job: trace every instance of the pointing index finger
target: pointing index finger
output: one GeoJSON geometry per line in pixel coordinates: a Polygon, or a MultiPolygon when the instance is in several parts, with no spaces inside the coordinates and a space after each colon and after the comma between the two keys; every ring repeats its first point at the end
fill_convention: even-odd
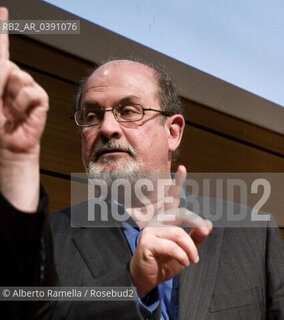
{"type": "Polygon", "coordinates": [[[173,199],[173,203],[169,204],[165,204],[165,211],[179,208],[181,191],[184,183],[186,179],[187,172],[185,167],[183,165],[179,165],[175,174],[175,183],[170,187],[169,194],[173,199]]]}
{"type": "Polygon", "coordinates": [[[187,172],[185,167],[183,165],[179,165],[175,174],[175,185],[172,186],[172,191],[171,189],[172,194],[171,194],[177,203],[178,204],[174,207],[177,208],[179,207],[180,197],[181,191],[184,183],[186,179],[187,172]]]}
{"type": "MultiPolygon", "coordinates": [[[[0,59],[9,59],[9,42],[8,33],[4,33],[4,32],[2,29],[0,32],[0,59]]],[[[8,20],[8,9],[4,7],[0,7],[0,20],[8,20]]]]}

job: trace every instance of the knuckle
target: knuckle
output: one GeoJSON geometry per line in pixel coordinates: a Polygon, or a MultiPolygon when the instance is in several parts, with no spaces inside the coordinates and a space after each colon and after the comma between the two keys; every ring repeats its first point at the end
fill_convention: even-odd
{"type": "Polygon", "coordinates": [[[145,227],[142,231],[141,237],[148,237],[153,235],[157,229],[156,227],[145,227]]]}
{"type": "Polygon", "coordinates": [[[25,96],[29,98],[31,97],[32,99],[32,94],[30,88],[31,87],[23,86],[21,89],[21,95],[25,96]]]}
{"type": "Polygon", "coordinates": [[[24,71],[18,68],[13,68],[11,76],[13,81],[16,81],[24,85],[25,84],[30,84],[34,81],[31,75],[24,71]]]}
{"type": "Polygon", "coordinates": [[[10,79],[13,82],[18,81],[16,82],[21,82],[22,76],[22,71],[18,68],[14,68],[11,70],[10,79]]]}
{"type": "Polygon", "coordinates": [[[170,229],[172,233],[175,238],[179,240],[180,239],[184,238],[185,234],[185,231],[180,227],[175,227],[177,226],[169,228],[169,231],[170,229]]]}
{"type": "Polygon", "coordinates": [[[37,91],[41,100],[46,103],[50,102],[49,101],[49,98],[47,93],[39,84],[35,83],[35,88],[37,91]]]}
{"type": "Polygon", "coordinates": [[[205,237],[206,237],[210,234],[211,230],[209,228],[205,227],[204,227],[199,230],[201,230],[201,234],[205,237]]]}
{"type": "Polygon", "coordinates": [[[170,246],[169,245],[168,252],[170,256],[174,256],[178,255],[180,247],[175,243],[171,243],[173,244],[170,246]]]}
{"type": "Polygon", "coordinates": [[[1,60],[0,64],[1,74],[3,74],[7,76],[8,78],[9,79],[17,69],[19,69],[14,63],[9,60],[4,59],[6,60],[1,60]]]}
{"type": "Polygon", "coordinates": [[[21,88],[21,93],[29,99],[31,100],[29,101],[38,102],[48,106],[49,98],[45,90],[35,82],[31,85],[26,85],[21,88]]]}
{"type": "Polygon", "coordinates": [[[20,74],[22,81],[23,81],[28,84],[32,84],[34,81],[33,77],[28,73],[22,70],[19,71],[21,71],[20,74]]]}
{"type": "Polygon", "coordinates": [[[150,240],[148,239],[152,236],[148,233],[150,232],[148,232],[144,229],[142,232],[139,242],[139,245],[142,247],[147,247],[148,245],[150,240]]]}

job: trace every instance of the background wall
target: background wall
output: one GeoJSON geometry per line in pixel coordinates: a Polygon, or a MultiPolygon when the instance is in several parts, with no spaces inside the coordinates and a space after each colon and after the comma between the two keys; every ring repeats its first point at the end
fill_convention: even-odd
{"type": "MultiPolygon", "coordinates": [[[[74,94],[79,81],[95,64],[74,56],[24,36],[10,35],[11,59],[32,75],[41,86],[48,92],[50,99],[50,109],[46,129],[42,139],[41,178],[50,196],[50,208],[51,212],[70,206],[70,172],[84,172],[80,154],[80,142],[75,125],[71,119],[74,94]]],[[[237,118],[204,105],[183,98],[182,102],[185,108],[185,117],[190,120],[191,124],[185,131],[183,146],[178,162],[184,164],[190,172],[284,172],[284,136],[280,134],[237,118]]],[[[283,212],[279,218],[283,219],[283,212]]]]}

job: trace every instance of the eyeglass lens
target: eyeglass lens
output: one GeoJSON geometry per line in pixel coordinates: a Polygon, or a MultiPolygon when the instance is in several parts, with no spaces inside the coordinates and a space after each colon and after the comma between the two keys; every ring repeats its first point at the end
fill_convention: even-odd
{"type": "Polygon", "coordinates": [[[111,109],[104,109],[100,107],[89,107],[85,108],[80,112],[76,112],[76,119],[79,124],[84,125],[91,125],[98,124],[102,122],[106,111],[112,111],[117,121],[123,122],[128,122],[141,120],[143,117],[143,110],[142,106],[138,105],[118,105],[111,109]]]}

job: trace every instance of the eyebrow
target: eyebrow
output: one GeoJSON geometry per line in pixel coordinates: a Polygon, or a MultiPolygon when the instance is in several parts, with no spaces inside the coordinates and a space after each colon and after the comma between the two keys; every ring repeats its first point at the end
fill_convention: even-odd
{"type": "MultiPolygon", "coordinates": [[[[112,106],[113,107],[120,104],[133,103],[137,103],[138,105],[140,98],[138,97],[133,95],[129,95],[115,102],[112,106]]],[[[106,107],[102,105],[96,101],[85,101],[83,105],[82,104],[82,108],[88,109],[95,108],[104,108],[106,107]]]]}
{"type": "Polygon", "coordinates": [[[101,106],[98,102],[94,101],[86,101],[82,106],[82,110],[83,108],[85,109],[89,109],[96,108],[100,107],[101,109],[101,106]]]}
{"type": "Polygon", "coordinates": [[[118,104],[133,103],[138,103],[140,99],[139,98],[139,97],[132,95],[128,95],[130,96],[125,97],[118,101],[119,102],[115,104],[117,105],[118,104]]]}

